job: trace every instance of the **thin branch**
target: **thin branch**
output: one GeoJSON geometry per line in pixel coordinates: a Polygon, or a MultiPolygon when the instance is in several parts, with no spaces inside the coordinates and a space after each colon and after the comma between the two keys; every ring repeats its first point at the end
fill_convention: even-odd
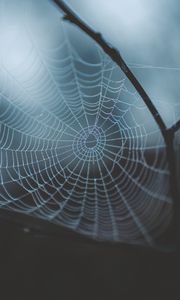
{"type": "Polygon", "coordinates": [[[180,128],[180,120],[176,122],[173,126],[168,129],[168,131],[171,131],[174,135],[180,128]]]}
{"type": "Polygon", "coordinates": [[[104,51],[121,69],[126,76],[130,81],[136,90],[143,100],[159,127],[164,138],[166,138],[166,131],[167,129],[165,124],[157,109],[156,108],[148,95],[138,80],[129,68],[122,57],[118,50],[109,45],[104,39],[101,34],[96,32],[76,15],[74,11],[66,4],[61,0],[52,0],[65,14],[64,19],[74,24],[78,27],[94,40],[104,51]]]}

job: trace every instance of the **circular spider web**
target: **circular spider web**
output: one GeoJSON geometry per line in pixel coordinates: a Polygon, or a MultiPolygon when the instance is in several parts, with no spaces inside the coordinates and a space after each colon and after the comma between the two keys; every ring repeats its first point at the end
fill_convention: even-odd
{"type": "Polygon", "coordinates": [[[40,46],[30,30],[24,27],[26,50],[17,65],[9,66],[2,64],[0,76],[1,87],[0,102],[0,207],[38,217],[59,224],[96,239],[133,243],[150,244],[165,232],[171,220],[172,212],[172,203],[169,193],[169,174],[167,166],[164,141],[158,128],[143,102],[118,67],[95,45],[86,36],[72,28],[59,23],[57,29],[59,38],[49,47],[45,43],[40,46]]]}

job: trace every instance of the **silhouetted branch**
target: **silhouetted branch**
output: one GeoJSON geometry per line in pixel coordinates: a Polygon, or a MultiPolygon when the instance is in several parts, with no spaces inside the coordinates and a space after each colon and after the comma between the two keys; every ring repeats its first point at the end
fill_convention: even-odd
{"type": "Polygon", "coordinates": [[[114,48],[105,41],[101,34],[96,32],[76,15],[68,5],[63,2],[65,1],[57,0],[52,0],[65,14],[64,19],[69,21],[77,26],[95,41],[104,51],[121,69],[126,76],[130,81],[147,106],[149,110],[159,127],[164,137],[165,137],[166,126],[161,116],[148,95],[142,86],[125,62],[118,50],[114,48]]]}

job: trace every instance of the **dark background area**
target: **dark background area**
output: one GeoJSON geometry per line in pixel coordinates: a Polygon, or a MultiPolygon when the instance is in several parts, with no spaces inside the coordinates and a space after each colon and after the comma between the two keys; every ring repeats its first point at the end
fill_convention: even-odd
{"type": "Polygon", "coordinates": [[[22,226],[22,222],[17,223],[21,218],[6,215],[6,218],[1,216],[0,230],[1,242],[0,256],[1,276],[0,280],[1,284],[0,291],[1,295],[0,299],[34,300],[46,299],[53,300],[60,299],[64,300],[69,299],[89,299],[93,300],[110,299],[141,299],[145,300],[176,299],[180,299],[180,287],[179,260],[176,254],[164,253],[140,247],[100,243],[91,241],[71,232],[63,229],[59,229],[54,225],[48,225],[47,222],[33,220],[35,219],[25,217],[27,227],[22,226]]]}

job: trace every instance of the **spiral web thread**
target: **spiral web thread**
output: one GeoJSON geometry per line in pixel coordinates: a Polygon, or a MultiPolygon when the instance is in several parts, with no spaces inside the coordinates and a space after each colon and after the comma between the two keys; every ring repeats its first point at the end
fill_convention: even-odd
{"type": "Polygon", "coordinates": [[[62,39],[56,47],[39,49],[30,32],[28,37],[32,45],[27,61],[24,61],[24,68],[17,68],[15,77],[2,66],[1,70],[0,119],[0,208],[11,210],[41,218],[59,224],[96,239],[129,243],[153,245],[155,240],[163,234],[169,225],[172,217],[172,201],[169,195],[169,173],[166,158],[164,141],[159,130],[142,101],[118,67],[94,44],[90,46],[85,59],[78,48],[73,46],[65,27],[60,34],[62,39]]]}

